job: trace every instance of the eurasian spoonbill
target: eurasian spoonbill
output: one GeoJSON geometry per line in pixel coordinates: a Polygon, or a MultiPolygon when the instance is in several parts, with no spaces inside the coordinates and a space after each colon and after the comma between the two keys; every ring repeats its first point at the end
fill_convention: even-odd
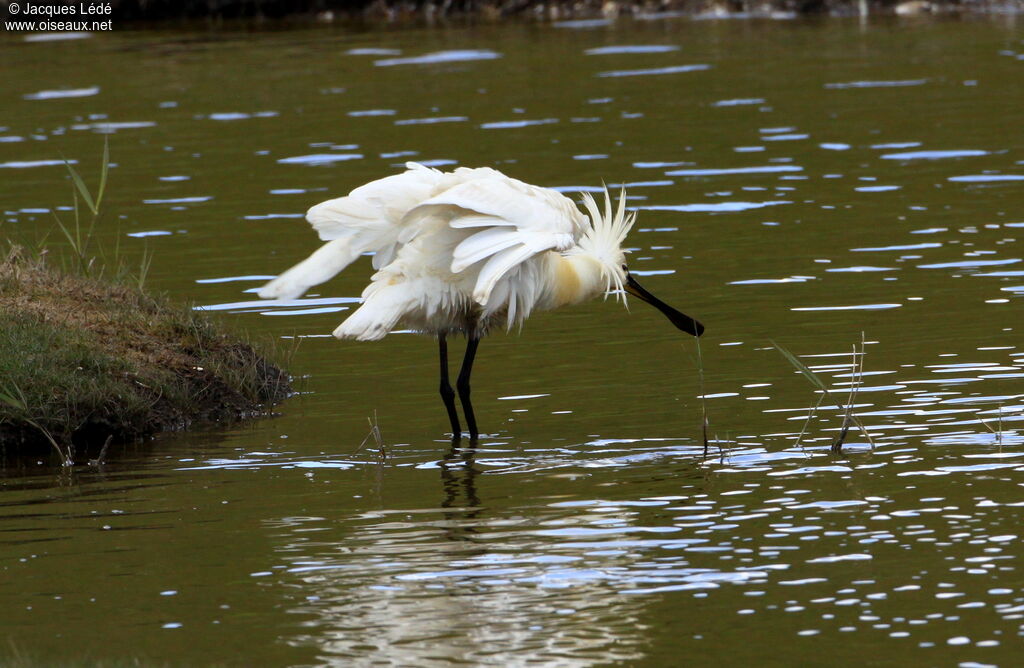
{"type": "Polygon", "coordinates": [[[440,390],[455,440],[462,434],[448,373],[447,335],[464,334],[468,342],[456,385],[471,438],[479,435],[470,397],[470,376],[480,338],[496,327],[519,327],[534,310],[546,310],[579,303],[611,291],[624,300],[624,291],[658,308],[678,329],[700,337],[704,325],[655,298],[638,283],[626,267],[622,245],[635,220],[635,213],[626,214],[624,192],[614,211],[606,188],[603,213],[589,192],[581,196],[586,215],[572,201],[555,190],[530,185],[490,168],[461,168],[446,173],[410,161],[406,171],[359,186],[347,195],[312,206],[306,216],[325,244],[305,260],[266,284],[257,294],[264,299],[292,299],[333,277],[364,253],[373,253],[374,275],[362,294],[362,305],[332,332],[340,339],[379,340],[397,327],[437,336],[440,355],[440,390]]]}

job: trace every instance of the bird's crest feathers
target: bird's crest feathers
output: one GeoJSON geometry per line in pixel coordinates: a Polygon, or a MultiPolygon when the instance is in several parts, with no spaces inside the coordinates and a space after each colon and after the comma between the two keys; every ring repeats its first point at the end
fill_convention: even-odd
{"type": "Polygon", "coordinates": [[[601,212],[593,196],[587,192],[582,193],[582,203],[590,218],[590,229],[586,230],[578,242],[578,248],[594,256],[601,263],[602,275],[607,282],[608,290],[616,294],[617,299],[625,300],[624,283],[625,277],[622,244],[635,222],[636,213],[632,212],[627,215],[625,211],[626,194],[624,188],[620,192],[617,207],[613,210],[609,189],[605,185],[604,194],[604,212],[601,212]]]}

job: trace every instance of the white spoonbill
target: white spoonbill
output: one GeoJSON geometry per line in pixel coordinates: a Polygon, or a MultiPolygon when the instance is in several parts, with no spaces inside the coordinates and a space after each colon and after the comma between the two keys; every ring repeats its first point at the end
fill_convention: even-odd
{"type": "Polygon", "coordinates": [[[640,286],[626,268],[622,244],[634,222],[636,213],[624,214],[624,192],[614,212],[606,189],[603,213],[588,192],[583,194],[584,215],[571,200],[554,190],[530,185],[490,168],[461,168],[446,173],[410,161],[406,171],[359,186],[348,195],[312,206],[306,217],[326,243],[305,260],[262,287],[260,298],[292,299],[336,275],[363,253],[373,252],[374,275],[362,294],[363,303],[332,333],[340,339],[379,340],[398,326],[438,337],[440,356],[440,389],[455,440],[462,434],[448,373],[446,337],[450,334],[464,334],[469,342],[456,384],[471,438],[479,434],[470,399],[470,374],[480,338],[493,329],[518,327],[535,310],[546,310],[579,303],[603,294],[627,292],[658,308],[677,328],[699,337],[705,328],[697,321],[660,301],[640,286]]]}

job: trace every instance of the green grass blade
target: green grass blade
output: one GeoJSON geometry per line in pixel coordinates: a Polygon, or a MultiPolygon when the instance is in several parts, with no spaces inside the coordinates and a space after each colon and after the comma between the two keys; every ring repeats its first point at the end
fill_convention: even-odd
{"type": "Polygon", "coordinates": [[[152,251],[151,253],[148,246],[144,247],[137,278],[137,283],[139,290],[143,289],[149,272],[153,257],[152,251]]]}
{"type": "Polygon", "coordinates": [[[52,213],[52,214],[58,225],[58,226],[71,246],[77,249],[77,246],[75,238],[72,234],[68,227],[67,227],[56,213],[52,213]]]}
{"type": "Polygon", "coordinates": [[[12,395],[4,391],[0,390],[0,401],[18,410],[25,411],[26,407],[23,402],[22,402],[12,395]]]}
{"type": "Polygon", "coordinates": [[[24,394],[15,382],[9,385],[5,382],[2,390],[0,390],[0,401],[18,410],[27,411],[27,403],[24,394]]]}
{"type": "Polygon", "coordinates": [[[827,394],[829,393],[827,386],[818,376],[805,365],[793,354],[772,340],[770,340],[773,346],[789,361],[791,365],[807,378],[813,384],[827,394]]]}
{"type": "Polygon", "coordinates": [[[93,199],[87,187],[81,177],[68,160],[64,159],[65,165],[79,194],[94,215],[98,213],[98,208],[93,199]]]}
{"type": "Polygon", "coordinates": [[[104,146],[101,169],[100,179],[95,203],[96,211],[98,211],[105,192],[109,163],[109,142],[108,137],[105,136],[104,141],[104,146]]]}
{"type": "Polygon", "coordinates": [[[73,201],[74,223],[74,233],[71,245],[79,264],[79,269],[83,265],[84,259],[82,251],[81,236],[81,221],[79,201],[80,197],[76,189],[72,188],[73,201]]]}

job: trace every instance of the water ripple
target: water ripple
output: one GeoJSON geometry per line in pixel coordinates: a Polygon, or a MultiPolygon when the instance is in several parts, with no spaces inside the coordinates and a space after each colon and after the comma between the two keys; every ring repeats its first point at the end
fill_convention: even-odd
{"type": "Polygon", "coordinates": [[[675,45],[618,45],[614,46],[599,47],[588,49],[583,53],[589,55],[637,54],[658,53],[665,53],[679,50],[679,47],[675,45]]]}
{"type": "Polygon", "coordinates": [[[465,116],[441,116],[439,117],[431,117],[407,119],[402,119],[394,121],[395,126],[410,125],[426,125],[442,123],[449,123],[464,122],[470,120],[465,116]]]}
{"type": "Polygon", "coordinates": [[[546,125],[558,123],[560,119],[554,118],[546,118],[544,119],[532,120],[522,119],[524,120],[504,121],[492,122],[484,123],[479,126],[483,129],[510,129],[541,125],[546,125]]]}
{"type": "Polygon", "coordinates": [[[793,203],[787,200],[773,200],[771,201],[753,202],[731,201],[727,202],[674,205],[648,205],[636,207],[634,209],[643,210],[691,212],[735,212],[793,203]]]}
{"type": "Polygon", "coordinates": [[[969,260],[952,262],[928,264],[917,265],[918,268],[927,269],[954,268],[967,268],[991,266],[998,266],[1018,263],[1022,260],[1018,258],[1011,258],[1000,260],[969,260]]]}
{"type": "Polygon", "coordinates": [[[895,303],[880,303],[876,304],[849,305],[837,306],[825,306],[803,307],[791,307],[790,310],[795,311],[834,311],[857,310],[882,310],[900,308],[903,304],[895,303]]]}
{"type": "Polygon", "coordinates": [[[978,175],[966,175],[949,177],[948,180],[952,182],[985,183],[993,182],[1020,181],[1024,180],[1024,175],[1012,174],[980,174],[978,175]]]}
{"type": "Polygon", "coordinates": [[[764,166],[741,167],[733,168],[705,169],[691,169],[673,170],[665,172],[668,176],[709,176],[743,174],[770,173],[796,172],[803,171],[803,167],[792,165],[766,165],[764,166]]]}
{"type": "Polygon", "coordinates": [[[289,157],[278,159],[277,162],[281,164],[295,164],[313,166],[329,165],[338,162],[361,159],[365,156],[361,154],[349,153],[335,153],[331,154],[313,154],[289,157]]]}
{"type": "Polygon", "coordinates": [[[445,50],[412,57],[401,57],[381,59],[374,61],[374,66],[385,67],[411,64],[416,65],[489,60],[501,58],[503,54],[487,49],[464,49],[462,50],[445,50]]]}
{"type": "Polygon", "coordinates": [[[100,93],[100,87],[95,86],[86,88],[70,89],[45,90],[34,93],[24,95],[23,98],[27,100],[40,100],[59,99],[94,96],[100,93]]]}
{"type": "Polygon", "coordinates": [[[857,81],[834,83],[827,83],[823,86],[827,89],[849,89],[901,87],[922,85],[927,83],[928,79],[912,79],[910,80],[891,80],[857,81]]]}
{"type": "Polygon", "coordinates": [[[883,159],[898,160],[912,160],[923,159],[930,160],[988,155],[991,152],[983,150],[926,150],[922,151],[901,152],[885,154],[879,156],[883,159]]]}
{"type": "Polygon", "coordinates": [[[944,244],[936,242],[924,242],[915,244],[899,244],[886,246],[853,248],[849,250],[856,252],[875,252],[890,251],[913,250],[920,250],[940,247],[944,244]]]}
{"type": "MultiPolygon", "coordinates": [[[[7,168],[20,169],[40,167],[51,166],[64,166],[64,160],[47,159],[49,160],[16,161],[0,162],[0,168],[7,168]]],[[[67,161],[72,164],[78,164],[74,159],[67,161]]]]}
{"type": "Polygon", "coordinates": [[[712,106],[717,107],[722,107],[741,106],[762,104],[766,102],[764,98],[734,98],[732,99],[720,100],[713,103],[712,106]]]}
{"type": "Polygon", "coordinates": [[[660,75],[691,72],[707,70],[712,67],[707,64],[687,64],[689,65],[670,66],[655,68],[627,70],[619,70],[600,72],[595,75],[597,77],[610,78],[655,75],[660,75]]]}

